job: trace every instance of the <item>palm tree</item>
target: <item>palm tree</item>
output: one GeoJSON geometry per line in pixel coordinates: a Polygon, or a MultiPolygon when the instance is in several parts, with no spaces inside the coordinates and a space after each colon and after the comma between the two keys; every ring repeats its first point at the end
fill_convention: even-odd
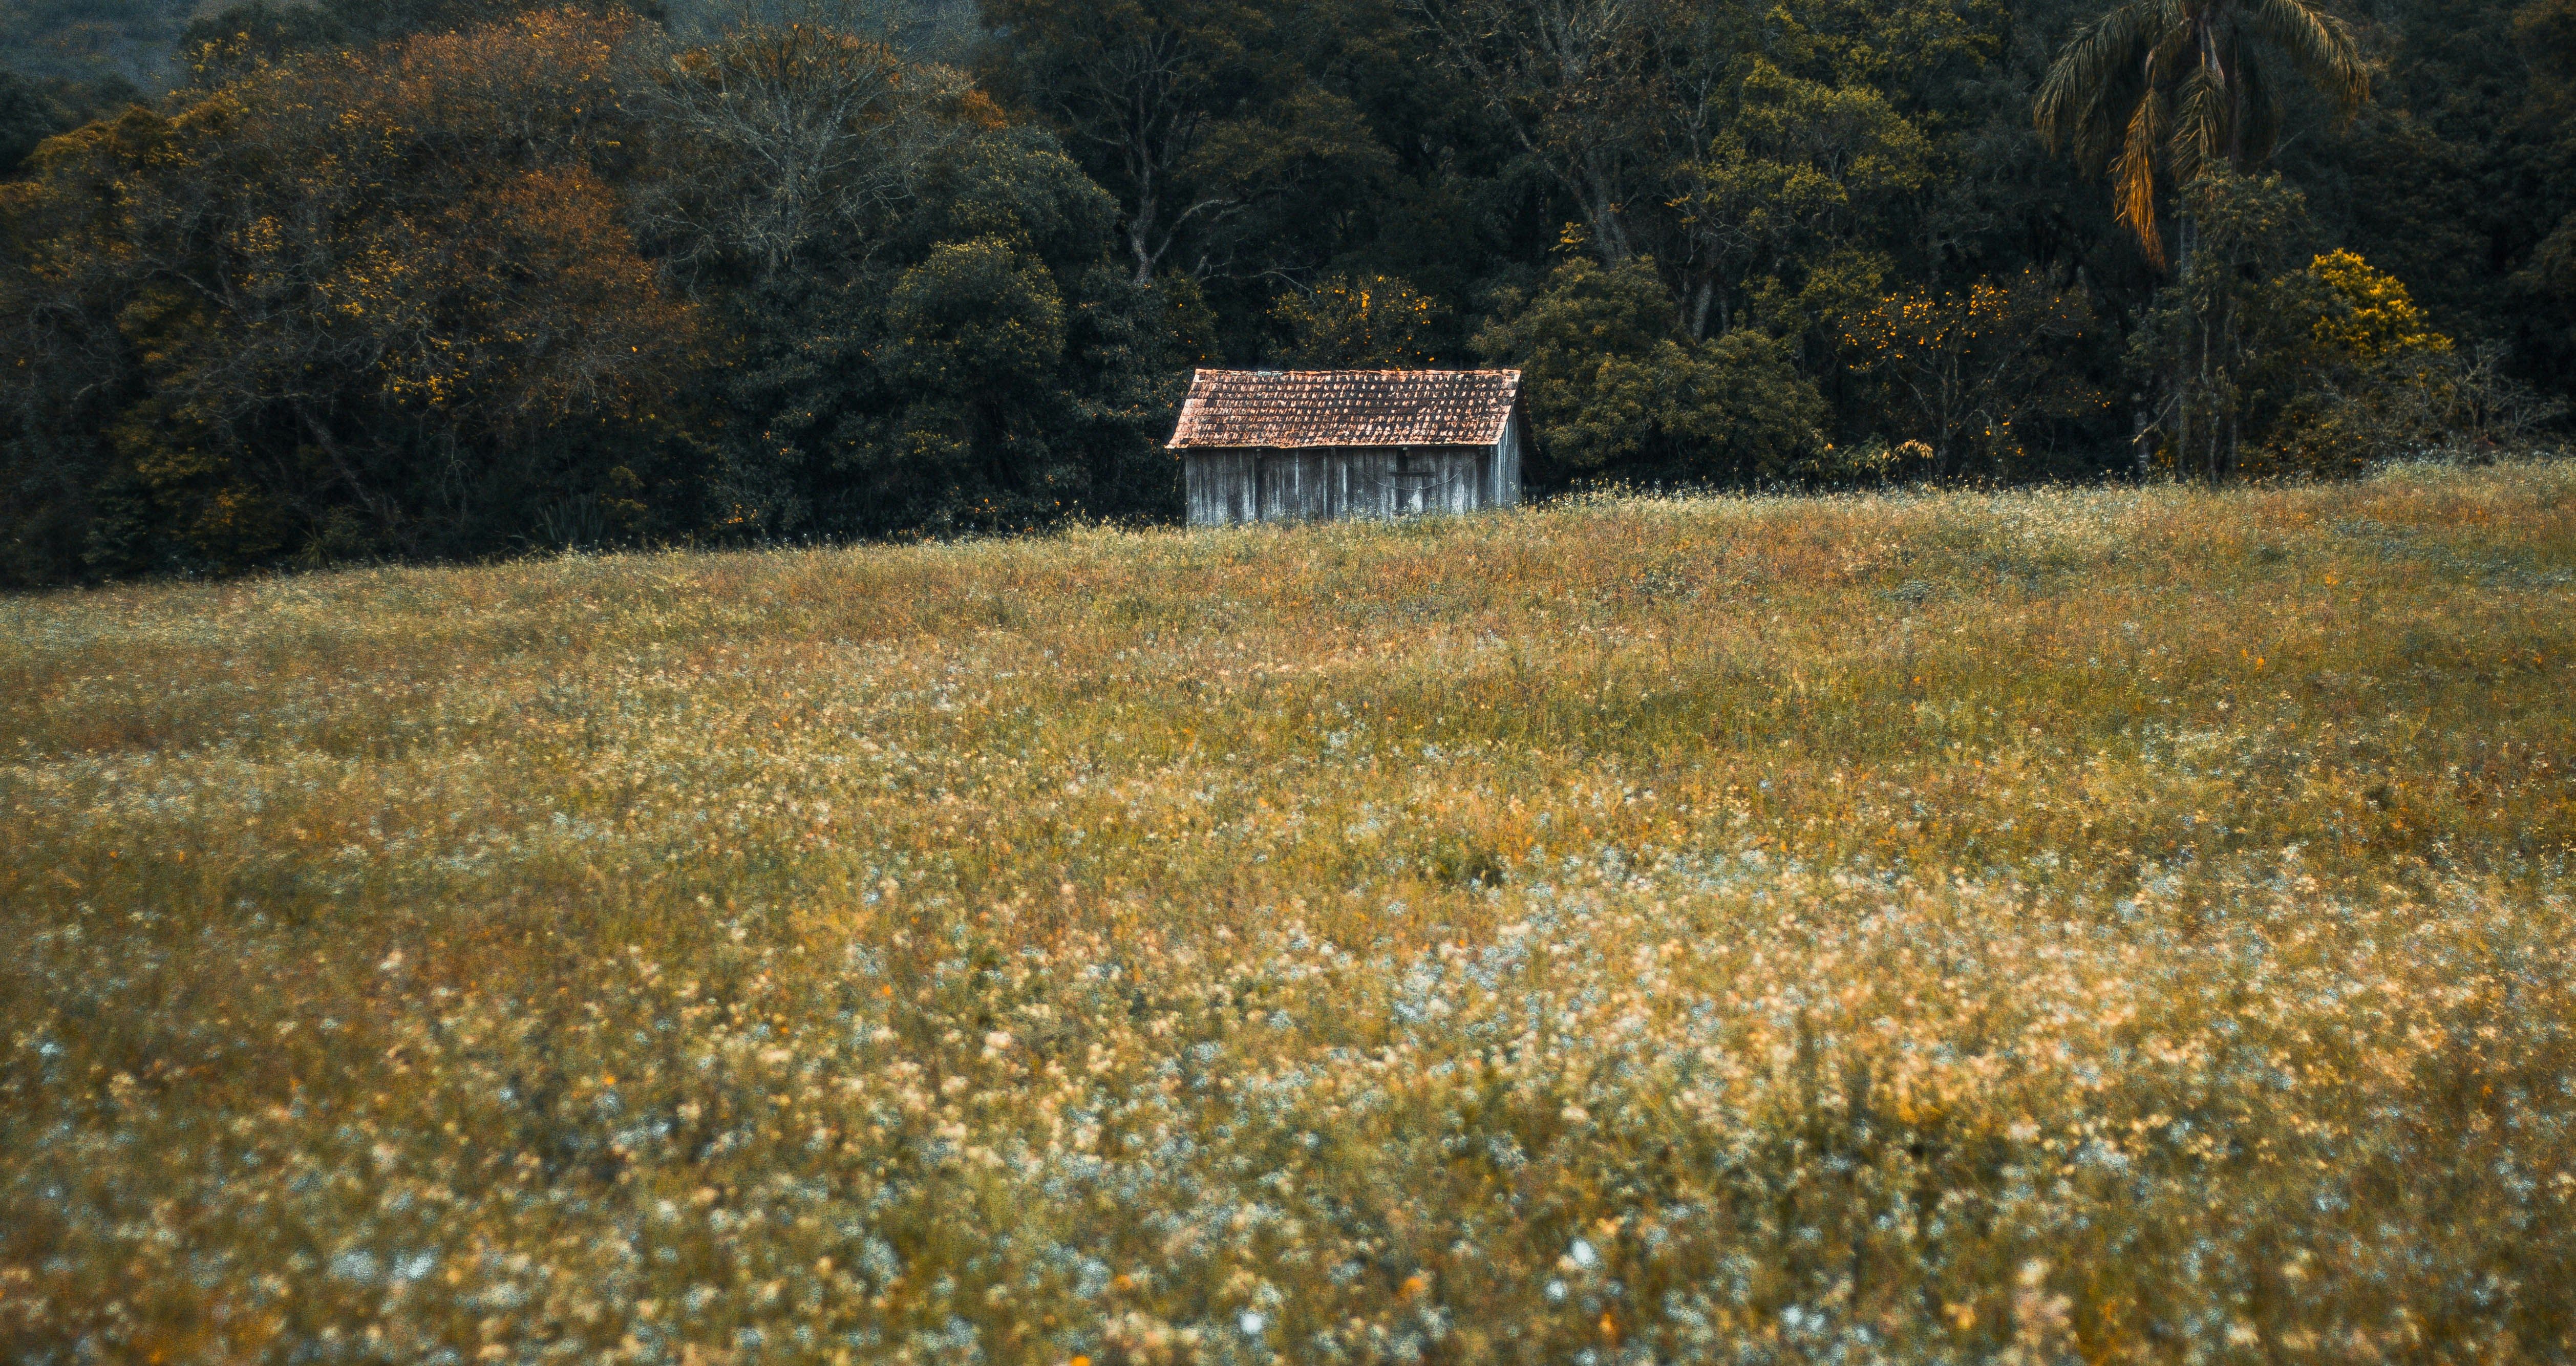
{"type": "Polygon", "coordinates": [[[2310,0],[2125,0],[2067,44],[2043,82],[2034,107],[2039,131],[2052,152],[2068,147],[2086,164],[2110,167],[2118,222],[2134,231],[2150,261],[2162,268],[2166,257],[2157,224],[2155,193],[2159,166],[2179,186],[2220,161],[2245,171],[2269,154],[2280,124],[2278,102],[2264,75],[2264,61],[2278,58],[2312,82],[2347,117],[2368,98],[2368,73],[2343,22],[2310,0]]]}

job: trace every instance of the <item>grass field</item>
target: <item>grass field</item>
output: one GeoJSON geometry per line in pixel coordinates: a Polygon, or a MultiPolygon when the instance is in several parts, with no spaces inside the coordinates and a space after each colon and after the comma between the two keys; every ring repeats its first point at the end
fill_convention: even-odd
{"type": "Polygon", "coordinates": [[[1856,499],[1607,500],[1456,521],[376,571],[0,600],[0,1354],[13,1361],[1340,1362],[2546,1362],[2576,1348],[2576,464],[2560,461],[2217,494],[2178,488],[1856,499]]]}

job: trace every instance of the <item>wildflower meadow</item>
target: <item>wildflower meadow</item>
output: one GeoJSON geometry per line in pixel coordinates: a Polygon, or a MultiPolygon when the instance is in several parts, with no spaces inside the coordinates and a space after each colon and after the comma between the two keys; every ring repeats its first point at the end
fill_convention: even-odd
{"type": "Polygon", "coordinates": [[[2351,484],[1791,498],[1600,498],[1464,519],[739,553],[637,553],[0,598],[0,1351],[10,1362],[1329,1363],[2556,1363],[2576,1342],[2576,462],[2404,467],[2351,484]]]}

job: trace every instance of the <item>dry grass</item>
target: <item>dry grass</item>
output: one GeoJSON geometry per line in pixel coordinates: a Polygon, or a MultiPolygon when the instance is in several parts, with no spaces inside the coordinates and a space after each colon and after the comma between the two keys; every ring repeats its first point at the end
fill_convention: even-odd
{"type": "Polygon", "coordinates": [[[2555,1361],[2576,1352],[2575,762],[2576,464],[2406,470],[2347,487],[1826,500],[1616,501],[1452,522],[726,556],[649,556],[120,590],[0,603],[0,1345],[13,1360],[1292,1361],[2555,1361]]]}

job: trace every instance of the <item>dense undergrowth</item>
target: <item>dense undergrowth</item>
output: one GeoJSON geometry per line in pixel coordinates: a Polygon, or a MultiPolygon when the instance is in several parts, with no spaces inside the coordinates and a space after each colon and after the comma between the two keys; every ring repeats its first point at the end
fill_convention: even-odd
{"type": "Polygon", "coordinates": [[[640,556],[113,590],[0,601],[0,1349],[13,1361],[2013,1361],[2557,1361],[2576,1351],[2576,871],[2576,463],[2549,462],[2284,489],[1597,502],[1467,520],[762,554],[640,556]]]}

